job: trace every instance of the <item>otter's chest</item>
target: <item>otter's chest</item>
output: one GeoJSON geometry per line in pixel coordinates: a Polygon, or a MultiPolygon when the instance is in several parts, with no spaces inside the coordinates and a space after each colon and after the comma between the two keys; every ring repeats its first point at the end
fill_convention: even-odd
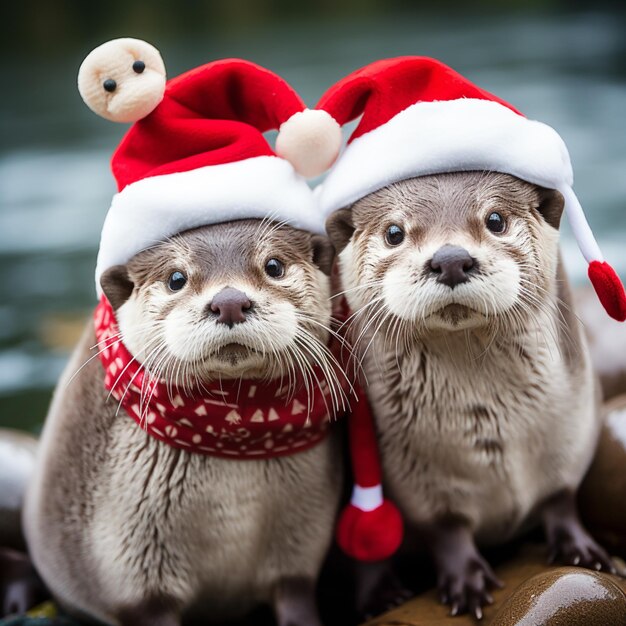
{"type": "Polygon", "coordinates": [[[399,501],[417,520],[453,512],[468,516],[478,527],[503,528],[517,525],[539,499],[579,471],[572,463],[580,465],[583,450],[574,446],[570,460],[554,450],[573,438],[569,430],[587,429],[594,418],[591,407],[580,399],[590,394],[583,386],[576,388],[563,363],[545,350],[507,352],[496,349],[481,353],[466,345],[444,344],[433,347],[425,346],[399,359],[389,359],[385,366],[370,364],[378,373],[370,372],[370,396],[376,413],[386,478],[399,501]]]}
{"type": "Polygon", "coordinates": [[[414,435],[432,436],[439,444],[457,448],[482,458],[486,454],[495,462],[503,447],[512,440],[541,440],[541,433],[550,432],[548,415],[554,413],[560,399],[567,397],[570,385],[560,363],[551,360],[541,352],[523,357],[509,352],[497,351],[482,354],[463,346],[425,346],[408,354],[394,366],[386,367],[380,379],[382,403],[390,409],[394,417],[383,429],[382,436],[387,431],[402,432],[422,448],[428,448],[433,442],[414,435]],[[564,384],[552,384],[557,380],[564,384]]]}
{"type": "Polygon", "coordinates": [[[268,490],[248,463],[227,461],[197,454],[190,454],[166,445],[147,435],[128,420],[119,420],[110,436],[108,462],[101,469],[94,495],[94,512],[90,533],[93,559],[103,571],[116,572],[116,576],[103,576],[112,598],[119,602],[120,595],[150,588],[169,588],[174,597],[189,597],[196,592],[202,579],[213,577],[226,587],[245,582],[249,577],[243,575],[245,555],[252,553],[263,526],[262,501],[268,490]]]}
{"type": "MultiPolygon", "coordinates": [[[[102,594],[119,603],[131,603],[151,589],[166,589],[173,597],[190,599],[199,596],[210,600],[215,611],[224,610],[226,615],[249,609],[253,603],[266,600],[278,566],[271,563],[279,552],[280,541],[289,541],[291,504],[299,497],[301,486],[316,488],[332,473],[331,439],[324,440],[317,446],[292,456],[273,459],[240,461],[189,453],[166,445],[144,433],[131,420],[118,420],[110,435],[109,456],[94,486],[94,515],[89,533],[90,555],[102,575],[102,594]],[[234,598],[246,598],[248,603],[234,602],[234,598]]],[[[335,494],[331,486],[329,504],[314,501],[311,506],[320,506],[328,518],[335,506],[335,494]]],[[[294,512],[293,527],[301,527],[300,512],[294,512]]]]}

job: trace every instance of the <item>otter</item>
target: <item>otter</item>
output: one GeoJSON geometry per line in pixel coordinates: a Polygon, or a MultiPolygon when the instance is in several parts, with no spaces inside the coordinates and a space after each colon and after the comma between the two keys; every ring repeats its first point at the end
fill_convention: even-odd
{"type": "Polygon", "coordinates": [[[326,227],[336,248],[343,289],[352,311],[351,334],[367,376],[368,394],[376,418],[386,486],[405,516],[408,531],[421,538],[432,553],[441,599],[455,615],[468,611],[480,619],[485,605],[491,602],[490,589],[501,584],[476,546],[501,544],[535,523],[543,522],[552,561],[615,572],[611,559],[582,526],[576,510],[576,491],[593,457],[601,426],[599,390],[591,367],[587,344],[571,305],[572,298],[559,251],[559,225],[564,202],[559,191],[539,187],[508,174],[478,171],[418,176],[390,184],[331,214],[326,227]]]}
{"type": "MultiPolygon", "coordinates": [[[[236,389],[245,389],[247,397],[271,384],[283,387],[275,406],[292,406],[303,424],[308,410],[300,394],[316,381],[324,390],[325,411],[332,415],[343,392],[328,347],[331,314],[329,274],[333,253],[327,238],[269,220],[249,219],[190,229],[135,255],[127,264],[109,267],[99,282],[120,326],[112,341],[99,344],[90,321],[58,386],[43,430],[39,463],[25,501],[24,526],[33,562],[63,609],[84,620],[131,626],[176,626],[189,616],[212,621],[239,617],[260,604],[272,605],[279,626],[319,626],[314,593],[317,576],[331,541],[342,481],[342,464],[334,432],[329,432],[327,415],[320,425],[315,443],[272,458],[227,458],[218,454],[199,454],[164,442],[148,433],[149,412],[141,414],[140,426],[125,411],[123,400],[132,384],[105,389],[105,370],[96,354],[121,341],[149,376],[163,380],[175,403],[185,389],[208,389],[209,420],[212,405],[234,404],[233,433],[213,438],[245,449],[247,418],[238,424],[236,389]]],[[[259,419],[268,429],[274,416],[264,408],[259,419]]],[[[147,408],[153,406],[147,393],[140,396],[147,408]]]]}

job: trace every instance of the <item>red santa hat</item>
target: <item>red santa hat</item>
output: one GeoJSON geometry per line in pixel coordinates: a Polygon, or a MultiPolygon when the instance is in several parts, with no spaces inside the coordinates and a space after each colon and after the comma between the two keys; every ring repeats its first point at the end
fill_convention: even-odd
{"type": "Polygon", "coordinates": [[[79,71],[78,88],[89,108],[111,121],[134,122],[112,158],[112,170],[119,186],[103,226],[96,273],[97,288],[101,274],[113,265],[126,263],[133,255],[179,232],[204,225],[246,218],[271,218],[314,233],[325,233],[323,217],[303,176],[314,176],[328,168],[340,150],[341,132],[339,125],[324,111],[308,110],[294,89],[279,76],[253,63],[237,59],[220,60],[198,67],[166,83],[164,66],[157,49],[139,39],[116,39],[99,46],[86,57],[79,71]],[[262,133],[280,128],[274,152],[262,133]]]}
{"type": "Polygon", "coordinates": [[[316,108],[326,111],[341,125],[362,116],[345,149],[317,193],[321,208],[326,215],[394,182],[417,176],[455,171],[488,170],[507,173],[534,184],[561,192],[565,199],[565,210],[581,251],[588,263],[588,274],[600,300],[610,316],[620,321],[626,320],[626,297],[622,283],[610,265],[605,262],[573,189],[573,171],[565,143],[554,129],[542,123],[528,119],[509,104],[475,85],[439,61],[422,57],[403,57],[375,62],[345,77],[328,90],[321,99],[316,108]]]}

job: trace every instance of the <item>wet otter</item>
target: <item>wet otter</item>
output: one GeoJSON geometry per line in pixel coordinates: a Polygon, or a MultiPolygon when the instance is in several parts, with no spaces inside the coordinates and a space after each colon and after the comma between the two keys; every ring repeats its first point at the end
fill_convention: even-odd
{"type": "MultiPolygon", "coordinates": [[[[78,616],[116,624],[179,624],[184,615],[199,614],[212,620],[239,615],[261,602],[273,605],[279,625],[319,625],[314,597],[316,576],[331,539],[341,483],[341,460],[324,422],[312,425],[321,431],[318,440],[295,454],[242,460],[192,452],[165,443],[146,433],[119,405],[131,385],[125,385],[113,399],[104,387],[106,372],[92,348],[97,340],[90,322],[59,385],[43,433],[39,466],[27,497],[24,517],[28,542],[36,566],[62,606],[78,616]]],[[[333,254],[326,238],[270,221],[248,220],[201,227],[174,237],[136,255],[125,266],[113,266],[102,275],[101,286],[119,322],[119,340],[152,376],[164,379],[175,401],[189,387],[232,392],[226,403],[245,404],[232,389],[253,390],[247,382],[254,378],[262,392],[264,385],[284,386],[283,395],[276,399],[276,411],[302,397],[301,383],[314,371],[327,386],[328,411],[341,393],[327,346],[330,313],[328,267],[333,254]]],[[[226,433],[224,441],[244,448],[246,417],[239,423],[226,433]]],[[[261,417],[269,430],[273,416],[264,408],[261,417]]],[[[225,400],[208,394],[209,410],[225,400]]],[[[307,407],[299,405],[296,417],[304,423],[307,407]]],[[[104,351],[116,342],[98,345],[104,351]]],[[[143,402],[154,408],[146,394],[143,402]]]]}
{"type": "Polygon", "coordinates": [[[480,171],[416,177],[397,182],[366,196],[331,216],[326,226],[338,251],[343,286],[353,312],[354,347],[361,353],[369,385],[368,394],[376,415],[387,486],[403,511],[407,524],[427,540],[435,562],[442,600],[451,606],[453,614],[470,611],[480,618],[483,604],[490,602],[489,587],[500,584],[475,545],[502,543],[532,522],[543,520],[552,559],[613,572],[612,560],[581,526],[575,506],[576,491],[592,458],[600,429],[599,398],[583,333],[571,309],[571,295],[558,251],[558,230],[563,204],[562,194],[523,181],[510,175],[480,171]]]}

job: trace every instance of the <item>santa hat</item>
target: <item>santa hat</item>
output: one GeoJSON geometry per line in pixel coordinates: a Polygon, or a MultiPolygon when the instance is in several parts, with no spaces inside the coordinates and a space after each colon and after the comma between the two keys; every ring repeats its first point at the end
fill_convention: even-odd
{"type": "Polygon", "coordinates": [[[325,233],[323,217],[303,176],[315,176],[330,166],[339,151],[342,130],[326,112],[308,110],[296,92],[284,80],[268,70],[247,61],[235,59],[220,60],[198,67],[166,83],[164,65],[156,48],[137,39],[115,39],[96,48],[85,58],[78,75],[79,90],[88,107],[111,121],[134,122],[112,158],[112,170],[119,186],[103,225],[96,272],[97,288],[101,274],[109,267],[127,262],[133,255],[179,232],[204,225],[247,218],[270,218],[316,233],[325,233]],[[274,152],[262,133],[280,128],[274,152]]]}
{"type": "Polygon", "coordinates": [[[626,297],[622,283],[610,265],[605,262],[573,189],[573,174],[567,147],[556,131],[543,123],[527,119],[511,105],[480,88],[437,60],[421,57],[405,57],[375,62],[349,75],[331,87],[321,99],[316,108],[326,111],[341,125],[362,116],[343,153],[320,188],[318,198],[326,215],[394,182],[418,176],[455,171],[486,170],[507,173],[534,184],[559,191],[565,198],[565,210],[579,247],[588,264],[588,274],[600,300],[610,316],[620,321],[626,320],[626,297]]]}

